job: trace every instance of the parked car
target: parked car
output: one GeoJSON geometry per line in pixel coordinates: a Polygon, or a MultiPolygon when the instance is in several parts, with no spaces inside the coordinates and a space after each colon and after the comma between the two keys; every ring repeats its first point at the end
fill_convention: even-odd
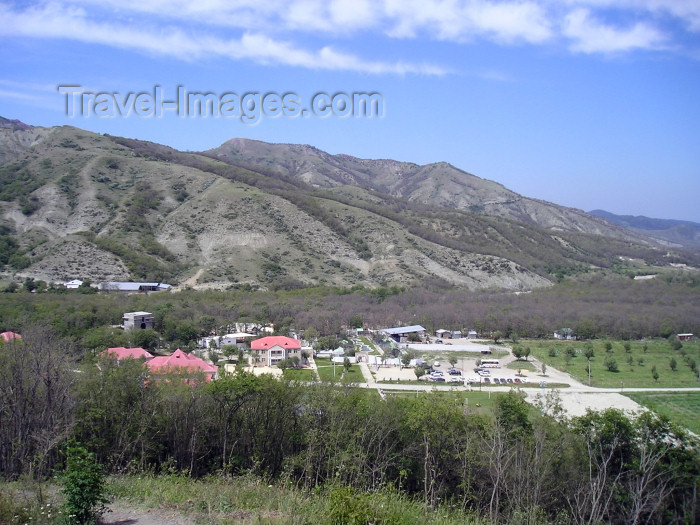
{"type": "Polygon", "coordinates": [[[431,377],[431,380],[435,382],[446,382],[445,378],[444,377],[434,376],[436,377],[431,377]]]}
{"type": "Polygon", "coordinates": [[[483,380],[483,382],[488,384],[489,383],[491,382],[489,377],[484,377],[483,380]]]}
{"type": "Polygon", "coordinates": [[[461,375],[461,371],[453,368],[448,371],[448,373],[451,375],[461,375]]]}
{"type": "Polygon", "coordinates": [[[439,361],[435,361],[433,364],[433,367],[440,367],[440,363],[439,361]]]}
{"type": "Polygon", "coordinates": [[[506,379],[507,383],[513,383],[513,379],[512,378],[508,378],[506,379]]]}
{"type": "Polygon", "coordinates": [[[438,344],[444,343],[443,342],[443,340],[439,338],[437,338],[436,340],[435,338],[435,343],[438,344]]]}
{"type": "Polygon", "coordinates": [[[514,383],[519,384],[521,384],[522,383],[520,379],[519,378],[515,378],[514,381],[514,383]]]}
{"type": "Polygon", "coordinates": [[[462,383],[462,378],[458,376],[453,376],[449,378],[450,382],[462,383]]]}
{"type": "Polygon", "coordinates": [[[499,382],[502,384],[506,384],[506,380],[503,378],[499,378],[499,382]]]}
{"type": "Polygon", "coordinates": [[[442,371],[438,371],[434,370],[431,375],[436,376],[442,376],[444,375],[442,371]]]}

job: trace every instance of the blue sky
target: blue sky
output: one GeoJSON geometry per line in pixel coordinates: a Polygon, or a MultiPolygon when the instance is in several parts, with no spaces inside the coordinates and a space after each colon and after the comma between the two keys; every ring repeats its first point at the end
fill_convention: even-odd
{"type": "Polygon", "coordinates": [[[333,0],[200,0],[194,3],[183,0],[71,0],[48,2],[0,2],[0,115],[39,126],[71,125],[89,130],[164,143],[183,150],[206,150],[235,137],[312,145],[329,152],[424,163],[446,161],[477,176],[497,181],[524,195],[583,209],[603,208],[611,212],[700,221],[700,3],[696,0],[333,0]],[[58,85],[80,85],[84,91],[114,93],[122,97],[161,86],[166,99],[173,98],[179,85],[191,92],[231,93],[295,93],[306,108],[315,93],[377,92],[384,97],[382,118],[264,116],[254,125],[221,116],[179,118],[174,111],[164,111],[162,117],[99,117],[92,113],[69,118],[58,85]]]}

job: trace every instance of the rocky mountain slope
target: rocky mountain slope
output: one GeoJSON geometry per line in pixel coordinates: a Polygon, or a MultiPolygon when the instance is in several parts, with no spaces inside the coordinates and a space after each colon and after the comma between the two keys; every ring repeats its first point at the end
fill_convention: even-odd
{"type": "Polygon", "coordinates": [[[226,162],[251,169],[275,172],[299,179],[315,187],[336,188],[350,185],[366,188],[403,200],[433,206],[467,211],[515,220],[548,228],[599,234],[619,238],[636,238],[632,234],[608,222],[579,210],[521,196],[498,183],[483,179],[443,162],[423,166],[392,160],[375,160],[361,159],[346,155],[331,155],[308,145],[273,144],[243,139],[233,139],[206,154],[226,162]]]}
{"type": "Polygon", "coordinates": [[[4,119],[0,123],[0,256],[6,279],[29,276],[52,281],[86,278],[96,281],[136,279],[204,287],[244,286],[295,287],[306,285],[369,286],[404,284],[427,280],[474,289],[488,287],[522,290],[549,285],[555,278],[597,267],[608,267],[621,256],[642,258],[659,265],[686,259],[645,245],[618,227],[577,211],[520,197],[501,186],[443,164],[422,167],[394,161],[365,161],[341,155],[331,156],[307,146],[277,146],[248,141],[230,141],[217,150],[198,154],[181,152],[157,144],[95,134],[72,127],[39,128],[4,119]]]}

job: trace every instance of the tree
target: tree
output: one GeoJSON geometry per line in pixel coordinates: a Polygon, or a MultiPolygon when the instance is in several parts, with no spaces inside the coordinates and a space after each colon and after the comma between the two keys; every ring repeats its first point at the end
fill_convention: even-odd
{"type": "Polygon", "coordinates": [[[351,365],[350,359],[347,357],[345,357],[343,362],[343,366],[344,370],[346,373],[350,371],[351,365]]]}
{"type": "Polygon", "coordinates": [[[352,317],[352,318],[349,324],[350,328],[355,328],[355,329],[364,327],[363,326],[363,319],[361,315],[357,314],[352,317]]]}
{"type": "Polygon", "coordinates": [[[419,379],[423,376],[424,376],[426,372],[424,367],[420,366],[415,366],[414,368],[414,372],[415,374],[417,379],[419,379]]]}
{"type": "Polygon", "coordinates": [[[669,362],[669,367],[670,365],[671,370],[675,372],[677,368],[677,363],[675,359],[676,358],[671,358],[669,362]]]}
{"type": "Polygon", "coordinates": [[[608,370],[608,371],[613,372],[619,372],[617,363],[615,359],[611,357],[609,357],[605,359],[604,364],[608,370]]]}
{"type": "Polygon", "coordinates": [[[146,329],[142,330],[133,330],[128,334],[131,341],[131,345],[149,350],[153,350],[158,347],[160,339],[159,334],[152,329],[146,329]]]}
{"type": "Polygon", "coordinates": [[[651,370],[651,373],[654,380],[658,383],[659,376],[656,365],[654,365],[651,370]]]}
{"type": "Polygon", "coordinates": [[[524,349],[524,356],[526,361],[528,360],[530,353],[531,355],[531,350],[529,346],[525,346],[524,349]]]}
{"type": "Polygon", "coordinates": [[[518,345],[514,345],[512,349],[512,353],[514,357],[518,360],[519,360],[523,357],[524,353],[523,348],[518,345]]]}
{"type": "Polygon", "coordinates": [[[451,367],[454,367],[458,361],[458,358],[454,355],[450,355],[448,358],[449,364],[450,362],[451,367]]]}
{"type": "Polygon", "coordinates": [[[623,345],[624,349],[626,353],[630,353],[631,351],[631,344],[629,341],[625,341],[623,345]]]}
{"type": "Polygon", "coordinates": [[[610,353],[612,350],[612,344],[610,341],[606,341],[604,347],[605,345],[605,348],[606,352],[610,353]]]}
{"type": "Polygon", "coordinates": [[[339,340],[334,336],[325,336],[323,337],[319,337],[313,347],[316,350],[330,350],[338,348],[340,344],[339,340]]]}
{"type": "Polygon", "coordinates": [[[587,342],[584,348],[584,355],[587,359],[588,360],[592,359],[594,356],[594,349],[592,344],[587,342]]]}
{"type": "Polygon", "coordinates": [[[411,356],[409,352],[404,352],[401,357],[401,362],[403,366],[408,367],[410,366],[411,356]]]}
{"type": "Polygon", "coordinates": [[[547,367],[545,363],[542,363],[541,366],[541,372],[542,376],[545,376],[546,374],[547,367]]]}
{"type": "Polygon", "coordinates": [[[310,327],[305,330],[304,331],[304,337],[309,343],[313,343],[319,336],[319,332],[314,327],[310,327]]]}
{"type": "Polygon", "coordinates": [[[492,336],[493,339],[495,344],[498,344],[500,340],[503,336],[502,332],[497,330],[497,331],[494,332],[492,336]]]}

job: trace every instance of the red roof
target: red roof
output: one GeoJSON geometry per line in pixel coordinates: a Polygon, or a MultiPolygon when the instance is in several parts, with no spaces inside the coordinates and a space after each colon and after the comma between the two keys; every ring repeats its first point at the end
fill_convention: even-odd
{"type": "Polygon", "coordinates": [[[115,347],[113,348],[109,348],[100,355],[107,357],[112,357],[121,360],[129,358],[137,359],[140,358],[151,359],[154,357],[152,354],[140,347],[134,348],[115,347]]]}
{"type": "Polygon", "coordinates": [[[22,338],[20,334],[9,331],[1,333],[0,332],[0,336],[5,343],[8,343],[14,340],[21,340],[22,338]]]}
{"type": "Polygon", "coordinates": [[[163,356],[155,357],[147,362],[147,366],[152,372],[180,370],[185,370],[194,372],[201,371],[208,375],[209,380],[217,372],[218,368],[193,355],[185,353],[178,348],[174,353],[169,356],[163,356]]]}
{"type": "Polygon", "coordinates": [[[266,350],[274,346],[278,346],[287,349],[301,349],[301,344],[298,340],[282,336],[269,336],[251,342],[251,350],[266,350]]]}

